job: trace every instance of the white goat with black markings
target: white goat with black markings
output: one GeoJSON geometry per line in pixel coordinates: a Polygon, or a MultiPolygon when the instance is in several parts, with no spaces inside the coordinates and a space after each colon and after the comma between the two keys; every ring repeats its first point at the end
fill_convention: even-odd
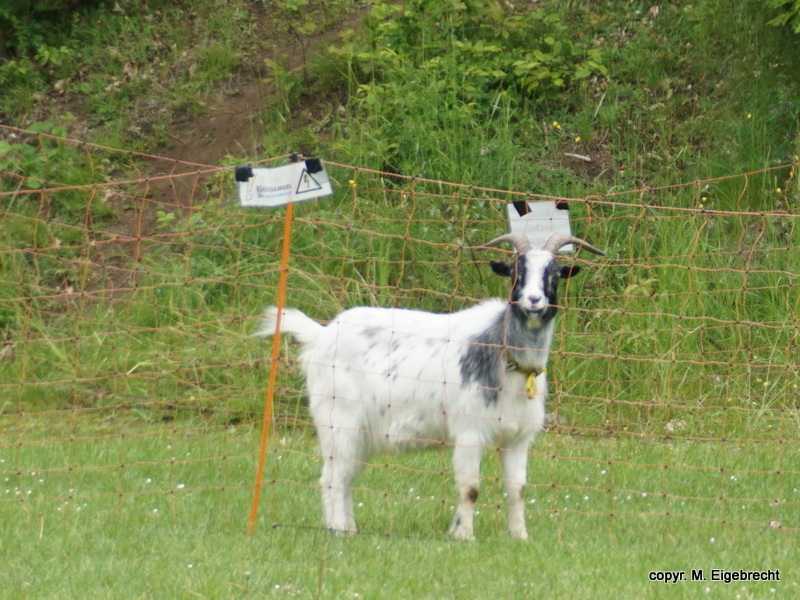
{"type": "Polygon", "coordinates": [[[509,243],[517,249],[513,263],[490,262],[494,272],[512,278],[510,301],[491,299],[454,313],[442,314],[391,308],[356,307],[343,311],[325,327],[296,309],[284,309],[280,319],[276,307],[269,308],[257,335],[272,336],[278,327],[301,342],[300,357],[324,465],[320,482],[327,528],[335,531],[356,532],[351,489],[372,455],[394,453],[437,444],[451,444],[459,503],[450,531],[454,538],[473,539],[473,517],[480,484],[480,464],[485,447],[499,449],[509,501],[509,528],[512,538],[527,539],[523,498],[527,472],[528,447],[545,422],[546,367],[554,331],[558,280],[576,275],[580,267],[559,265],[554,256],[561,247],[571,243],[602,256],[602,252],[581,239],[562,234],[552,234],[541,250],[533,250],[524,234],[507,234],[490,241],[484,248],[509,243]]]}

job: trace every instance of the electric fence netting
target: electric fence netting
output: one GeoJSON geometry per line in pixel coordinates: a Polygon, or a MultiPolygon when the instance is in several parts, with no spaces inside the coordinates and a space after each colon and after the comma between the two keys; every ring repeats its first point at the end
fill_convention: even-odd
{"type": "MultiPolygon", "coordinates": [[[[507,204],[547,199],[568,205],[572,232],[606,251],[607,257],[564,257],[586,268],[562,284],[561,309],[549,365],[548,426],[531,448],[525,509],[529,523],[547,521],[568,538],[573,518],[605,519],[612,530],[627,519],[669,529],[676,520],[800,531],[800,195],[795,164],[668,187],[624,190],[586,198],[556,198],[413,178],[326,162],[334,196],[295,205],[286,276],[285,302],[324,322],[347,307],[366,305],[451,312],[488,298],[508,296],[508,282],[490,274],[490,253],[476,248],[508,230],[507,204]]],[[[323,527],[317,483],[321,467],[294,344],[281,337],[271,413],[264,415],[271,342],[252,337],[264,308],[277,300],[286,210],[240,208],[233,186],[233,169],[190,164],[125,152],[51,135],[4,128],[0,203],[0,508],[31,522],[107,507],[127,520],[165,518],[180,526],[199,522],[226,529],[243,529],[253,495],[262,424],[270,426],[259,518],[263,525],[323,527]],[[83,173],[94,172],[92,181],[74,181],[66,148],[81,150],[83,173]],[[144,160],[161,172],[127,179],[144,160]]],[[[405,535],[446,533],[455,502],[450,450],[445,445],[426,453],[381,457],[367,466],[355,489],[356,514],[361,530],[405,535]]],[[[504,499],[497,457],[487,452],[478,507],[478,536],[505,535],[504,499]]]]}

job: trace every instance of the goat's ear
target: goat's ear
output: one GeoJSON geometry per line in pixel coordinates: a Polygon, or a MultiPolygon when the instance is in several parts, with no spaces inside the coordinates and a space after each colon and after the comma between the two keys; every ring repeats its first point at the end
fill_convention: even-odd
{"type": "Polygon", "coordinates": [[[497,274],[501,276],[507,277],[511,277],[512,273],[512,268],[510,264],[502,262],[496,261],[490,261],[490,266],[493,271],[497,274]]]}
{"type": "Polygon", "coordinates": [[[562,279],[567,279],[577,274],[581,271],[581,267],[576,265],[566,265],[561,267],[560,271],[560,275],[562,279]]]}

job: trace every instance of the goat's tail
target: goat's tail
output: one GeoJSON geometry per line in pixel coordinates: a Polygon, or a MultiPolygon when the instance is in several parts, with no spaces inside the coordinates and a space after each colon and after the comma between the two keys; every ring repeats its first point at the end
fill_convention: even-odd
{"type": "MultiPolygon", "coordinates": [[[[281,332],[293,335],[301,344],[306,345],[311,343],[317,339],[324,326],[311,318],[298,309],[290,308],[282,310],[281,325],[281,332]]],[[[272,306],[266,310],[259,329],[254,335],[264,337],[273,336],[276,332],[276,328],[278,317],[278,307],[272,306]]]]}

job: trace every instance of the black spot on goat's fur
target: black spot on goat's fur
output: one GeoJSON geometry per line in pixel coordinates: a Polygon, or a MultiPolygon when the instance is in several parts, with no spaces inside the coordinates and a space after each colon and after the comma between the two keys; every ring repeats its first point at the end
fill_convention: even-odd
{"type": "Polygon", "coordinates": [[[546,322],[554,318],[558,309],[558,284],[561,278],[561,268],[554,260],[545,268],[544,279],[544,290],[548,303],[548,307],[541,316],[542,321],[546,322]]]}
{"type": "Polygon", "coordinates": [[[365,337],[371,340],[382,335],[383,331],[381,328],[372,326],[373,327],[365,327],[362,332],[365,337]]]}
{"type": "Polygon", "coordinates": [[[489,404],[496,403],[502,379],[503,367],[501,357],[505,342],[504,317],[502,317],[482,332],[472,338],[460,362],[460,370],[464,383],[478,383],[481,387],[485,400],[489,404]]]}

